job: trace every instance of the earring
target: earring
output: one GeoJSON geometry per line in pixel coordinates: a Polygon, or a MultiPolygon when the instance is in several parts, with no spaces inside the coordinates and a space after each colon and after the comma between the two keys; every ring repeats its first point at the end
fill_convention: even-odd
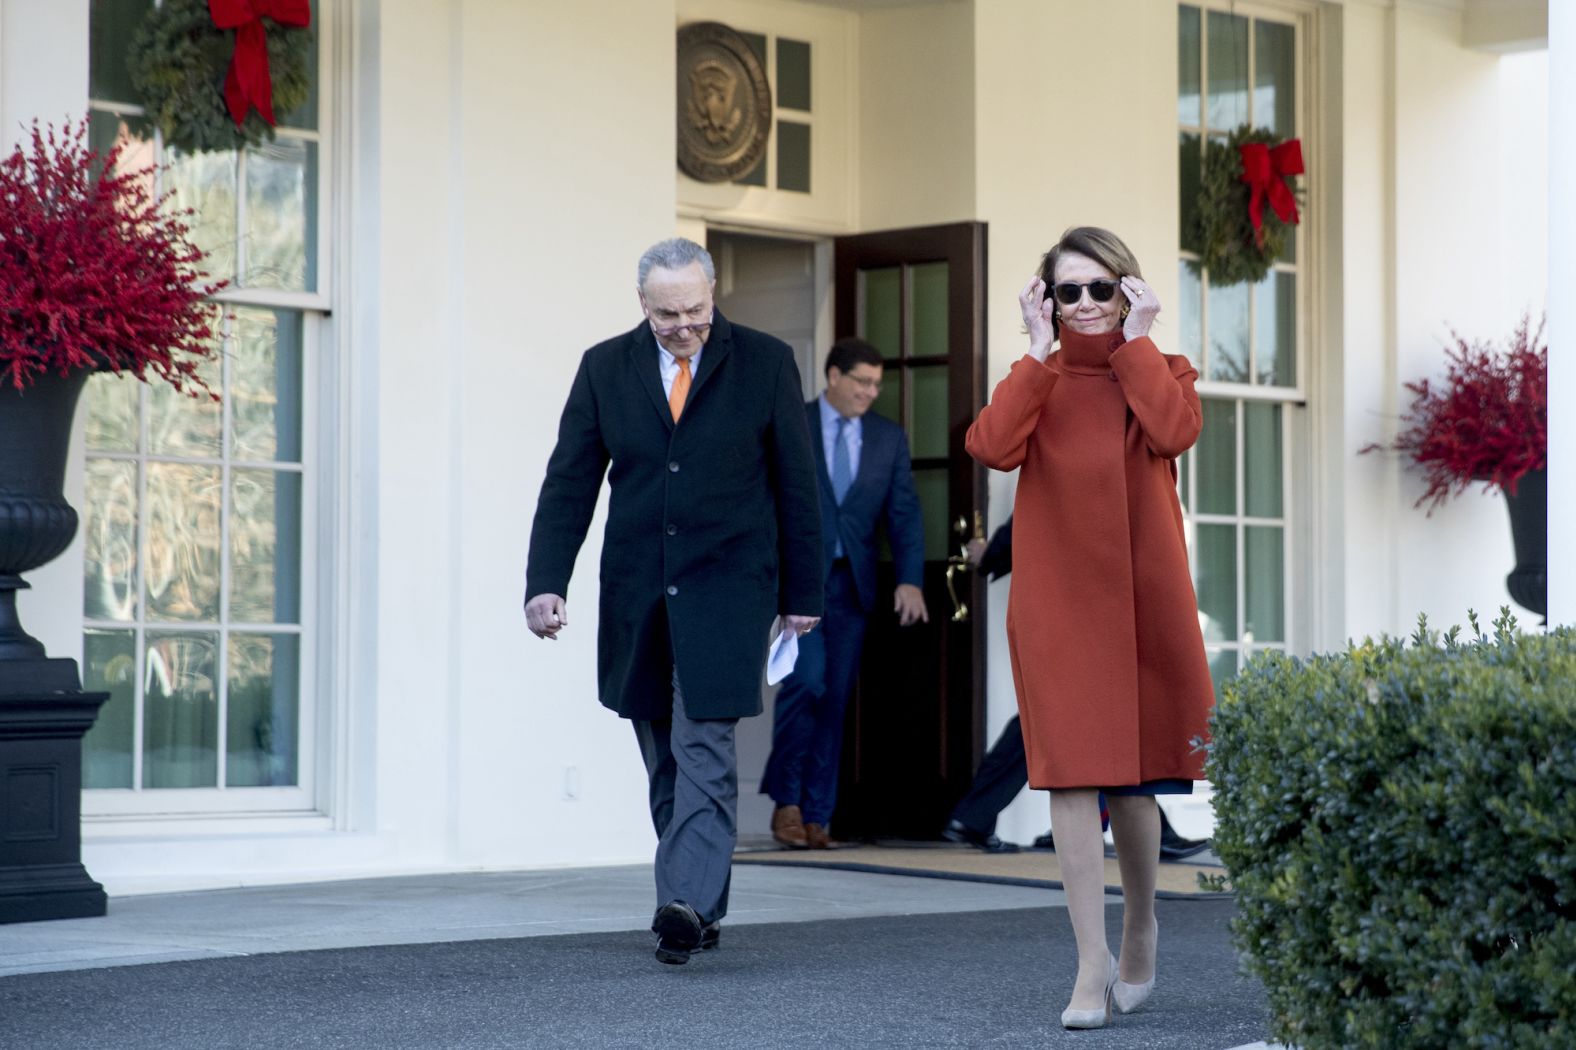
{"type": "Polygon", "coordinates": [[[1131,309],[1130,305],[1124,305],[1120,311],[1120,318],[1124,320],[1128,317],[1131,309]]]}

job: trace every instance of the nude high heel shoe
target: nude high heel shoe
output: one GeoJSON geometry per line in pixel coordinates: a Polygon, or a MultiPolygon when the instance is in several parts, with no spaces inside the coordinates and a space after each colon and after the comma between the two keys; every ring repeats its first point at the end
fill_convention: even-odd
{"type": "MultiPolygon", "coordinates": [[[[1116,1008],[1124,1014],[1131,1013],[1140,1007],[1151,995],[1155,982],[1154,975],[1148,981],[1138,984],[1133,984],[1117,979],[1114,984],[1112,995],[1116,1008]]],[[[1156,969],[1158,962],[1158,920],[1155,924],[1156,948],[1156,969]]]]}
{"type": "Polygon", "coordinates": [[[1083,1010],[1065,1009],[1061,1015],[1061,1023],[1065,1029],[1095,1029],[1103,1027],[1111,1021],[1113,988],[1117,984],[1118,964],[1115,956],[1109,956],[1109,969],[1105,990],[1104,1003],[1101,1008],[1083,1010]]]}

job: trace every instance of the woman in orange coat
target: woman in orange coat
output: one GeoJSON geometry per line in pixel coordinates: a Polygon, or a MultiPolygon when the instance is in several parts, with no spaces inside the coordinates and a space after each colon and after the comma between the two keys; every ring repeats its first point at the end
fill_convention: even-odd
{"type": "Polygon", "coordinates": [[[1160,841],[1156,793],[1187,793],[1202,775],[1201,740],[1213,698],[1188,563],[1174,460],[1197,440],[1202,423],[1194,369],[1185,357],[1162,354],[1147,335],[1160,306],[1130,250],[1110,231],[1085,226],[1065,232],[1019,297],[1031,343],[967,433],[967,451],[990,468],[1020,471],[1014,514],[1014,573],[1006,624],[1032,787],[1049,790],[1058,854],[1079,955],[1078,978],[1062,1022],[1068,1028],[1100,1027],[1109,1021],[1112,1002],[1127,1013],[1147,998],[1154,984],[1157,934],[1153,906],[1160,841]],[[1098,798],[1105,791],[1123,888],[1124,917],[1120,962],[1108,953],[1104,923],[1104,858],[1098,798]]]}

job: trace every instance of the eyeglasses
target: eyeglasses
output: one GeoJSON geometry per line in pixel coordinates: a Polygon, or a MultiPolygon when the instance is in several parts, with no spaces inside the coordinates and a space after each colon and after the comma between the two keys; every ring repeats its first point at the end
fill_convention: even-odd
{"type": "Polygon", "coordinates": [[[661,338],[670,338],[685,332],[690,332],[697,336],[704,336],[706,332],[712,326],[711,322],[685,324],[665,328],[657,326],[655,322],[647,319],[654,334],[661,338]]]}
{"type": "Polygon", "coordinates": [[[1062,305],[1073,306],[1079,302],[1084,288],[1088,288],[1091,300],[1102,303],[1110,301],[1119,289],[1119,282],[1114,280],[1101,279],[1082,284],[1073,282],[1064,282],[1056,284],[1053,289],[1055,297],[1062,305]]]}
{"type": "Polygon", "coordinates": [[[862,376],[857,376],[844,373],[845,378],[865,390],[879,392],[882,387],[882,383],[881,379],[862,376]]]}

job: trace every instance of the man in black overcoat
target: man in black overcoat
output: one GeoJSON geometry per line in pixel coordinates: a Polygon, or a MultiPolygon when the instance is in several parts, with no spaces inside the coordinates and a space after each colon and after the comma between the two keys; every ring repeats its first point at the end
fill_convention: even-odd
{"type": "Polygon", "coordinates": [[[551,640],[569,623],[564,596],[606,472],[611,493],[601,561],[598,678],[601,703],[633,723],[648,773],[650,810],[659,841],[655,861],[657,958],[668,963],[686,963],[693,951],[713,947],[727,906],[731,856],[737,837],[736,721],[760,713],[763,670],[775,621],[802,634],[814,627],[822,610],[822,549],[816,471],[803,405],[801,380],[788,345],[769,335],[730,323],[713,306],[715,270],[709,254],[693,241],[674,239],[656,244],[640,258],[637,289],[645,319],[637,327],[587,350],[574,380],[540,494],[530,540],[525,609],[530,631],[551,640]]]}

